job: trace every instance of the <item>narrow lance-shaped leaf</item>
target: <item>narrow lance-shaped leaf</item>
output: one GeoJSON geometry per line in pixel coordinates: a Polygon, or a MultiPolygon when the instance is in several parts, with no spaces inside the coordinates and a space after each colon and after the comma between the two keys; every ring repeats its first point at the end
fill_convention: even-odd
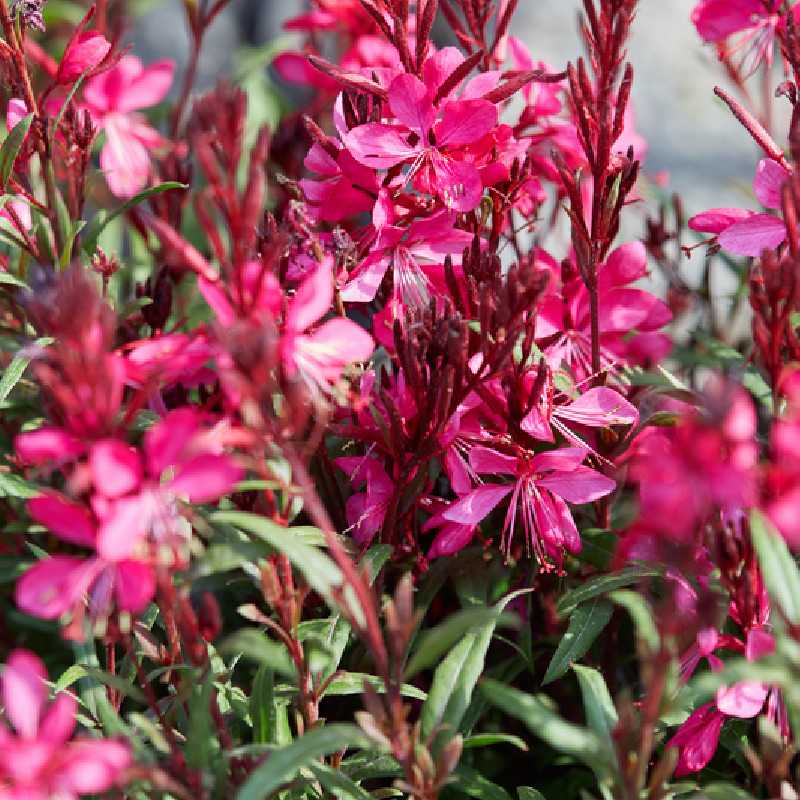
{"type": "Polygon", "coordinates": [[[235,800],[264,800],[283,784],[292,780],[299,771],[322,756],[351,747],[367,748],[370,744],[363,733],[355,725],[339,724],[332,724],[312,730],[285,747],[275,751],[257,768],[252,772],[237,794],[235,800]]]}
{"type": "Polygon", "coordinates": [[[5,190],[12,173],[17,158],[34,119],[34,114],[28,114],[15,125],[0,147],[0,187],[5,190]]]}
{"type": "Polygon", "coordinates": [[[608,623],[613,613],[613,606],[607,601],[596,599],[589,603],[579,606],[571,615],[568,628],[560,642],[547,669],[543,681],[543,686],[563,676],[574,662],[579,660],[585,654],[608,623]]]}

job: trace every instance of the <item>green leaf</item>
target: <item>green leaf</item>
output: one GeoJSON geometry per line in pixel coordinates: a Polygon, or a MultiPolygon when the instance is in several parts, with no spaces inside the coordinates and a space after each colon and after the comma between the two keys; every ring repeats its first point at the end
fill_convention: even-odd
{"type": "MultiPolygon", "coordinates": [[[[325,691],[324,696],[344,696],[358,694],[362,694],[364,690],[364,683],[368,682],[379,694],[385,692],[385,684],[381,678],[366,673],[348,672],[339,672],[336,678],[330,682],[325,691]]],[[[425,701],[428,695],[422,690],[410,684],[403,683],[400,689],[401,695],[413,699],[425,701]]]]}
{"type": "Polygon", "coordinates": [[[0,147],[0,187],[5,190],[12,173],[17,158],[34,119],[34,115],[32,112],[19,121],[14,127],[5,139],[0,147]]]}
{"type": "MultiPolygon", "coordinates": [[[[422,736],[427,737],[440,725],[444,728],[442,736],[436,738],[434,753],[456,733],[470,704],[475,687],[485,668],[485,659],[497,626],[508,603],[522,593],[516,592],[507,596],[489,610],[492,614],[476,628],[466,633],[437,668],[425,703],[421,713],[422,736]]],[[[475,609],[482,612],[486,609],[475,609]]]]}
{"type": "Polygon", "coordinates": [[[474,769],[464,766],[460,766],[453,775],[451,785],[463,795],[482,800],[512,800],[511,796],[501,787],[486,778],[474,769]]]}
{"type": "Polygon", "coordinates": [[[296,669],[284,645],[271,639],[264,633],[253,628],[244,628],[228,637],[221,643],[219,649],[221,653],[230,656],[242,656],[257,663],[265,665],[276,672],[292,679],[296,679],[296,669]]]}
{"type": "Polygon", "coordinates": [[[173,181],[163,183],[145,190],[136,195],[121,206],[109,214],[98,214],[85,228],[82,237],[82,248],[87,254],[92,255],[96,248],[98,239],[108,225],[131,209],[152,197],[168,191],[189,189],[188,185],[173,181]]]}
{"type": "Polygon", "coordinates": [[[237,800],[264,800],[283,784],[293,779],[299,771],[321,757],[349,747],[365,748],[369,746],[369,742],[359,728],[353,725],[341,724],[332,724],[312,730],[285,747],[271,753],[264,762],[254,770],[236,795],[237,800]]]}
{"type": "Polygon", "coordinates": [[[573,663],[581,658],[585,654],[608,623],[613,613],[613,606],[609,602],[595,598],[592,602],[579,606],[571,615],[567,631],[561,639],[543,678],[542,685],[546,685],[564,675],[573,663]]]}
{"type": "MultiPolygon", "coordinates": [[[[30,358],[16,354],[0,379],[0,404],[5,401],[21,378],[30,362],[30,358]]],[[[34,344],[34,346],[45,346],[53,341],[49,338],[40,338],[34,344]]]]}
{"type": "Polygon", "coordinates": [[[307,767],[318,783],[326,790],[341,800],[373,800],[372,796],[341,771],[320,763],[313,763],[307,767]]]}
{"type": "Polygon", "coordinates": [[[599,735],[609,737],[618,723],[618,715],[604,678],[600,672],[593,668],[575,664],[571,667],[577,676],[583,700],[587,724],[589,728],[599,735]]]}
{"type": "Polygon", "coordinates": [[[274,671],[266,664],[262,664],[256,673],[249,702],[249,710],[253,728],[253,743],[258,744],[277,744],[275,738],[277,715],[276,701],[274,691],[274,671]]]}
{"type": "Polygon", "coordinates": [[[536,789],[529,787],[518,787],[517,791],[519,800],[546,800],[546,798],[536,789]]]}
{"type": "Polygon", "coordinates": [[[490,702],[511,716],[522,721],[532,733],[558,751],[580,760],[592,767],[599,775],[606,776],[612,767],[614,757],[608,741],[589,729],[568,722],[562,718],[552,709],[549,699],[545,696],[533,696],[490,679],[485,679],[480,685],[480,690],[490,702]]]}
{"type": "Polygon", "coordinates": [[[25,282],[8,272],[0,272],[0,284],[14,286],[23,289],[29,289],[28,285],[25,282]]]}
{"type": "Polygon", "coordinates": [[[620,590],[610,593],[609,597],[614,602],[627,610],[633,621],[639,641],[652,653],[658,650],[660,643],[660,637],[650,603],[641,595],[631,590],[620,590]]]}
{"type": "Polygon", "coordinates": [[[213,730],[213,723],[210,710],[211,695],[213,688],[213,675],[208,675],[200,685],[192,683],[188,712],[190,721],[187,727],[186,760],[189,767],[193,769],[208,768],[218,747],[218,742],[213,730]]]}
{"type": "Polygon", "coordinates": [[[719,782],[708,785],[704,787],[696,794],[692,796],[693,800],[754,800],[754,796],[741,788],[732,784],[719,782]]]}
{"type": "Polygon", "coordinates": [[[27,570],[30,565],[29,561],[22,561],[18,556],[12,557],[0,557],[0,585],[14,583],[27,570]]]}
{"type": "Polygon", "coordinates": [[[751,535],[766,586],[771,598],[781,610],[788,621],[792,624],[798,624],[800,620],[800,571],[783,538],[759,510],[752,510],[750,517],[751,535]]]}
{"type": "MultiPolygon", "coordinates": [[[[498,624],[498,612],[493,608],[463,609],[452,615],[441,624],[425,631],[419,636],[417,645],[404,672],[407,679],[419,672],[432,666],[467,634],[489,623],[498,624]]],[[[508,623],[514,618],[508,618],[508,623]]]]}
{"type": "Polygon", "coordinates": [[[230,525],[257,537],[268,544],[275,550],[284,554],[303,575],[309,586],[335,607],[333,599],[333,590],[343,584],[343,576],[338,567],[330,557],[319,549],[305,542],[300,536],[294,535],[292,528],[285,528],[263,517],[245,512],[224,511],[215,513],[211,517],[212,522],[230,525]]]}
{"type": "Polygon", "coordinates": [[[569,614],[580,604],[613,591],[636,583],[644,578],[661,576],[662,570],[652,566],[639,565],[629,567],[617,572],[601,575],[586,581],[579,586],[563,595],[557,605],[557,612],[561,617],[569,614]]]}
{"type": "Polygon", "coordinates": [[[0,472],[0,495],[20,499],[30,499],[37,496],[42,493],[42,489],[35,484],[15,474],[0,472]]]}
{"type": "Polygon", "coordinates": [[[473,749],[493,746],[499,744],[508,744],[513,746],[522,751],[527,751],[528,747],[526,742],[518,736],[500,733],[494,733],[490,734],[480,734],[464,738],[463,749],[473,749]]]}

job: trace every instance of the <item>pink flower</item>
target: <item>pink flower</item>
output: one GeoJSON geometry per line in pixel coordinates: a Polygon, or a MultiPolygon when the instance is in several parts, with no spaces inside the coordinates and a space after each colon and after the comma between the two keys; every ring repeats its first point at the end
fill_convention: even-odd
{"type": "MultiPolygon", "coordinates": [[[[627,285],[646,276],[647,257],[645,247],[638,241],[621,246],[613,251],[599,270],[599,317],[601,364],[603,368],[613,370],[619,365],[660,361],[671,349],[671,339],[660,330],[671,321],[672,315],[665,303],[649,292],[627,285]]],[[[555,293],[546,298],[539,310],[536,321],[536,339],[544,351],[551,368],[558,369],[565,363],[579,381],[591,376],[591,320],[589,294],[580,278],[574,277],[563,286],[559,295],[555,293]]]]}
{"type": "Polygon", "coordinates": [[[159,104],[168,93],[173,80],[174,64],[170,61],[156,62],[145,68],[137,57],[127,54],[112,69],[91,79],[84,89],[84,101],[96,125],[105,131],[106,141],[101,152],[100,162],[110,189],[117,196],[123,198],[132,197],[147,186],[151,173],[149,151],[163,145],[164,141],[161,136],[138,111],[159,104]]]}
{"type": "Polygon", "coordinates": [[[341,293],[342,299],[349,302],[369,302],[374,299],[388,269],[392,267],[394,296],[410,307],[426,307],[430,301],[431,281],[424,268],[442,264],[448,255],[456,266],[461,263],[461,255],[474,239],[471,233],[454,228],[455,216],[452,212],[442,211],[424,219],[412,221],[408,226],[395,225],[394,210],[386,192],[382,190],[373,215],[377,236],[370,253],[351,274],[341,293]]]}
{"type": "Polygon", "coordinates": [[[525,533],[527,547],[533,551],[541,565],[546,568],[551,562],[559,566],[563,560],[563,552],[578,553],[581,548],[580,537],[567,504],[582,504],[591,502],[611,493],[616,486],[615,481],[582,464],[589,451],[584,448],[562,448],[535,455],[527,453],[510,456],[480,445],[472,448],[469,458],[471,467],[479,474],[508,475],[516,479],[510,484],[483,484],[454,503],[440,515],[444,520],[474,527],[504,499],[512,495],[503,527],[504,548],[508,552],[519,512],[525,533]]]}
{"type": "MultiPolygon", "coordinates": [[[[782,219],[771,214],[754,212],[736,208],[715,208],[692,217],[688,224],[692,230],[714,234],[720,246],[733,254],[755,257],[760,256],[764,250],[771,250],[783,243],[786,237],[786,226],[782,219]]],[[[787,168],[771,159],[762,159],[759,163],[753,185],[756,198],[767,208],[777,209],[781,207],[781,188],[792,174],[787,168]]]]}
{"type": "Polygon", "coordinates": [[[355,127],[344,136],[344,143],[356,160],[373,169],[388,169],[401,165],[411,165],[407,178],[414,178],[423,190],[438,196],[449,209],[462,212],[470,211],[478,205],[483,193],[483,183],[477,167],[465,158],[465,149],[491,133],[498,123],[498,112],[495,105],[479,97],[448,101],[438,108],[434,101],[434,94],[426,83],[413,75],[403,74],[394,79],[388,91],[389,106],[399,125],[376,122],[355,127]]]}
{"type": "MultiPolygon", "coordinates": [[[[523,419],[520,428],[540,441],[555,442],[553,430],[558,432],[574,445],[586,447],[586,443],[572,430],[571,425],[593,428],[634,425],[640,419],[636,408],[616,391],[607,387],[597,387],[590,389],[571,401],[563,393],[558,397],[550,379],[543,388],[540,394],[539,401],[523,419]]],[[[534,372],[530,370],[527,377],[528,389],[537,388],[534,382],[534,372]]]]}
{"type": "Polygon", "coordinates": [[[0,724],[0,797],[4,800],[47,800],[51,798],[74,800],[82,796],[103,793],[115,786],[131,763],[131,754],[128,745],[119,741],[73,737],[76,722],[77,702],[72,695],[62,692],[48,705],[47,675],[44,665],[37,656],[26,650],[17,649],[11,653],[0,677],[2,701],[9,726],[0,724]]]}
{"type": "Polygon", "coordinates": [[[74,33],[67,45],[54,80],[61,85],[70,85],[74,83],[85,73],[90,72],[101,64],[111,50],[111,43],[98,31],[86,31],[84,28],[92,13],[91,11],[74,33]]]}
{"type": "MultiPolygon", "coordinates": [[[[691,19],[701,37],[707,42],[718,44],[727,57],[738,50],[745,49],[746,72],[751,73],[764,61],[771,66],[776,32],[787,25],[781,10],[782,0],[733,0],[700,0],[692,11],[691,19]],[[730,46],[725,46],[730,37],[738,35],[738,39],[730,46]]],[[[792,12],[797,20],[799,10],[795,7],[792,12]]]]}
{"type": "MultiPolygon", "coordinates": [[[[727,718],[751,719],[761,713],[769,696],[776,693],[765,684],[756,682],[741,682],[729,687],[723,687],[718,690],[715,702],[704,705],[691,714],[668,743],[666,747],[678,747],[680,754],[675,776],[680,777],[703,769],[710,761],[716,750],[723,725],[727,718]]],[[[731,646],[731,640],[749,661],[756,661],[774,652],[775,646],[774,638],[759,625],[749,630],[745,644],[729,636],[721,637],[706,635],[707,642],[703,652],[709,659],[715,672],[723,667],[722,662],[710,653],[718,646],[731,646]]],[[[768,706],[768,712],[771,716],[781,702],[777,697],[768,706]]]]}
{"type": "MultiPolygon", "coordinates": [[[[58,619],[71,610],[79,621],[86,597],[91,619],[107,617],[115,608],[134,614],[142,612],[155,593],[154,565],[167,549],[173,551],[176,564],[186,560],[181,551],[192,531],[180,511],[179,502],[208,503],[229,492],[242,476],[242,470],[221,450],[224,431],[204,426],[205,417],[194,409],[182,408],[172,412],[145,433],[144,456],[121,440],[108,438],[97,441],[89,447],[86,468],[94,490],[89,509],[51,491],[27,502],[30,516],[62,540],[95,552],[90,558],[58,555],[43,559],[29,569],[16,585],[16,603],[24,612],[46,619],[58,619]]],[[[37,455],[43,451],[32,448],[37,455]]]]}
{"type": "Polygon", "coordinates": [[[389,502],[394,493],[395,485],[382,466],[375,458],[365,457],[344,457],[336,459],[336,465],[348,474],[351,485],[355,488],[365,485],[364,491],[353,494],[348,500],[346,506],[347,521],[351,528],[353,537],[357,543],[363,547],[368,545],[382,528],[389,502]]]}
{"type": "Polygon", "coordinates": [[[300,285],[295,295],[289,302],[284,325],[281,347],[284,370],[289,377],[299,375],[311,389],[328,394],[333,384],[339,380],[344,369],[351,363],[369,360],[374,348],[372,337],[353,321],[340,317],[333,318],[314,329],[315,324],[329,312],[333,299],[333,279],[331,261],[327,260],[318,265],[300,285]]]}

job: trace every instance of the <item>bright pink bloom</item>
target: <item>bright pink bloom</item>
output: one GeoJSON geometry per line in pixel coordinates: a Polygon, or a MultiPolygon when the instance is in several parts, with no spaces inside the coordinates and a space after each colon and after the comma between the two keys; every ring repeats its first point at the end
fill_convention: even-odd
{"type": "MultiPolygon", "coordinates": [[[[645,248],[639,241],[618,247],[600,267],[598,277],[599,299],[599,321],[602,367],[613,371],[621,365],[632,363],[658,362],[669,352],[672,340],[660,330],[671,321],[672,315],[665,303],[649,292],[627,285],[646,276],[647,258],[645,248]]],[[[566,363],[580,382],[591,375],[591,319],[589,294],[580,277],[575,277],[562,287],[560,294],[554,292],[543,301],[536,318],[536,339],[544,351],[551,367],[556,370],[566,363]]]]}
{"type": "Polygon", "coordinates": [[[69,42],[59,65],[55,80],[59,85],[70,85],[74,83],[85,73],[89,73],[101,64],[111,50],[111,43],[98,31],[93,31],[78,30],[69,42]]]}
{"type": "Polygon", "coordinates": [[[363,484],[364,491],[353,494],[348,500],[346,506],[347,519],[354,539],[362,547],[367,546],[382,528],[389,502],[394,493],[395,485],[382,466],[375,458],[365,457],[343,457],[336,460],[336,465],[348,474],[351,485],[357,489],[363,484]]]}
{"type": "Polygon", "coordinates": [[[97,554],[89,558],[59,555],[44,559],[29,569],[16,585],[16,603],[25,612],[46,619],[57,619],[72,610],[80,619],[85,597],[93,620],[109,615],[114,607],[137,615],[147,606],[156,591],[153,564],[168,547],[174,554],[176,564],[185,561],[185,544],[192,530],[180,512],[180,502],[208,503],[228,493],[242,477],[242,471],[222,449],[225,431],[206,426],[203,414],[187,407],[169,414],[145,433],[143,458],[138,450],[117,439],[101,439],[89,447],[87,468],[94,490],[90,510],[54,492],[31,499],[27,505],[30,516],[64,541],[93,550],[97,554]]]}
{"type": "Polygon", "coordinates": [[[527,454],[510,456],[484,446],[475,446],[470,452],[470,465],[477,474],[512,476],[516,481],[511,484],[483,484],[454,503],[441,514],[444,520],[474,527],[510,494],[511,499],[503,527],[503,546],[508,551],[516,527],[517,513],[521,513],[527,546],[532,549],[543,568],[552,562],[559,566],[563,560],[563,552],[578,553],[581,548],[580,537],[567,504],[586,504],[611,493],[616,486],[615,481],[582,464],[589,451],[584,448],[562,448],[535,455],[527,454]]]}
{"type": "Polygon", "coordinates": [[[757,421],[752,401],[747,393],[735,387],[722,383],[711,386],[706,415],[693,411],[670,430],[650,430],[635,446],[630,475],[640,483],[640,516],[650,529],[656,530],[669,539],[686,541],[695,535],[698,526],[716,509],[729,513],[751,507],[756,498],[755,468],[758,462],[758,446],[755,440],[757,421]]]}
{"type": "Polygon", "coordinates": [[[0,677],[5,717],[10,726],[0,724],[0,800],[75,800],[82,796],[103,793],[117,785],[132,761],[129,745],[119,741],[83,738],[73,738],[78,707],[73,695],[61,692],[48,705],[47,673],[41,660],[29,651],[18,649],[11,653],[0,677]]]}
{"type": "Polygon", "coordinates": [[[432,287],[426,267],[441,265],[449,254],[454,264],[460,264],[462,252],[474,240],[471,233],[453,228],[455,220],[453,212],[443,211],[424,219],[413,221],[406,227],[395,224],[394,213],[386,193],[382,192],[375,209],[373,223],[377,230],[377,236],[370,253],[351,274],[341,293],[342,299],[349,302],[369,302],[374,299],[388,269],[393,268],[394,297],[412,307],[428,306],[432,287]]]}
{"type": "Polygon", "coordinates": [[[149,151],[163,145],[164,141],[160,134],[148,124],[144,116],[136,112],[160,103],[167,95],[173,81],[174,65],[171,61],[156,62],[145,68],[137,57],[128,54],[112,69],[91,79],[84,90],[84,100],[96,124],[106,132],[106,142],[101,152],[100,162],[110,189],[117,197],[130,198],[146,187],[151,177],[151,165],[149,151]]]}
{"type": "Polygon", "coordinates": [[[316,328],[312,327],[329,312],[333,299],[333,278],[331,264],[329,259],[317,266],[299,287],[295,295],[288,303],[281,345],[284,370],[290,376],[300,375],[309,387],[328,395],[332,385],[339,380],[344,369],[350,364],[368,360],[374,349],[374,343],[371,336],[353,321],[339,316],[329,320],[316,328]]]}
{"type": "MultiPolygon", "coordinates": [[[[766,684],[755,682],[741,682],[729,687],[723,687],[718,690],[715,702],[706,704],[694,711],[666,745],[681,750],[675,776],[680,777],[701,770],[709,763],[716,750],[723,724],[727,718],[751,719],[761,713],[769,696],[775,693],[766,684]]],[[[731,647],[742,652],[749,661],[756,661],[774,652],[775,646],[774,638],[760,625],[749,630],[745,644],[729,636],[715,637],[713,632],[708,632],[703,654],[708,657],[713,669],[720,670],[724,664],[710,653],[717,647],[731,647]]],[[[781,702],[777,699],[767,709],[769,714],[781,702]]]]}
{"type": "Polygon", "coordinates": [[[448,208],[461,212],[470,211],[478,205],[483,193],[483,183],[477,167],[465,158],[465,148],[476,144],[497,126],[498,112],[495,105],[478,97],[444,102],[440,108],[434,104],[434,96],[428,85],[413,75],[404,74],[394,79],[388,91],[389,106],[399,125],[375,122],[356,127],[344,135],[344,143],[356,160],[373,169],[388,169],[400,165],[410,165],[408,178],[414,178],[422,189],[441,198],[448,208]]]}
{"type": "MultiPolygon", "coordinates": [[[[555,442],[554,429],[575,446],[587,446],[570,426],[576,425],[581,427],[596,428],[633,425],[640,419],[636,408],[616,391],[607,387],[597,387],[590,389],[571,402],[566,395],[558,396],[550,379],[541,392],[539,401],[523,419],[520,427],[527,433],[542,441],[555,442]]],[[[529,390],[535,386],[534,370],[526,376],[529,390]]]]}
{"type": "MultiPolygon", "coordinates": [[[[691,19],[701,37],[706,41],[717,44],[726,55],[730,56],[738,50],[746,50],[744,58],[746,72],[751,73],[764,61],[770,66],[772,62],[775,38],[778,30],[784,28],[786,24],[782,10],[783,0],[770,0],[766,3],[761,0],[700,0],[692,11],[691,19]],[[736,35],[736,40],[729,45],[727,40],[736,35]]],[[[799,10],[796,6],[792,12],[797,20],[799,10]]]]}
{"type": "MultiPolygon", "coordinates": [[[[692,230],[714,234],[721,247],[734,254],[755,257],[760,256],[763,251],[774,249],[784,242],[786,237],[786,226],[782,219],[771,214],[754,212],[735,208],[715,208],[694,216],[689,221],[688,225],[692,230]]],[[[775,209],[781,208],[781,188],[792,172],[771,159],[762,159],[759,163],[753,185],[755,195],[764,207],[775,209]]]]}

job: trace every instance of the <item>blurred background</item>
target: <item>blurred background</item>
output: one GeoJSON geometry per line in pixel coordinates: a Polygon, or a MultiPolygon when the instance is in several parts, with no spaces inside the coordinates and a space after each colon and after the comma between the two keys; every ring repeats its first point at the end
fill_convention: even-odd
{"type": "MultiPolygon", "coordinates": [[[[669,188],[682,194],[689,214],[710,207],[747,205],[753,173],[759,155],[749,138],[713,94],[714,85],[724,80],[712,49],[702,44],[688,18],[696,0],[641,0],[630,56],[636,71],[634,95],[637,127],[650,145],[645,167],[648,174],[669,173],[669,188]]],[[[209,32],[201,66],[201,86],[208,86],[237,66],[235,58],[239,46],[264,47],[282,36],[288,46],[297,42],[283,33],[281,23],[304,8],[303,0],[235,0],[209,32]]],[[[521,0],[512,32],[526,42],[534,56],[559,68],[579,54],[577,34],[577,0],[521,0]]],[[[162,0],[141,18],[135,37],[137,49],[146,60],[169,56],[182,63],[188,55],[188,40],[183,23],[182,0],[162,0]]],[[[279,93],[290,99],[291,89],[277,86],[279,93]]]]}

